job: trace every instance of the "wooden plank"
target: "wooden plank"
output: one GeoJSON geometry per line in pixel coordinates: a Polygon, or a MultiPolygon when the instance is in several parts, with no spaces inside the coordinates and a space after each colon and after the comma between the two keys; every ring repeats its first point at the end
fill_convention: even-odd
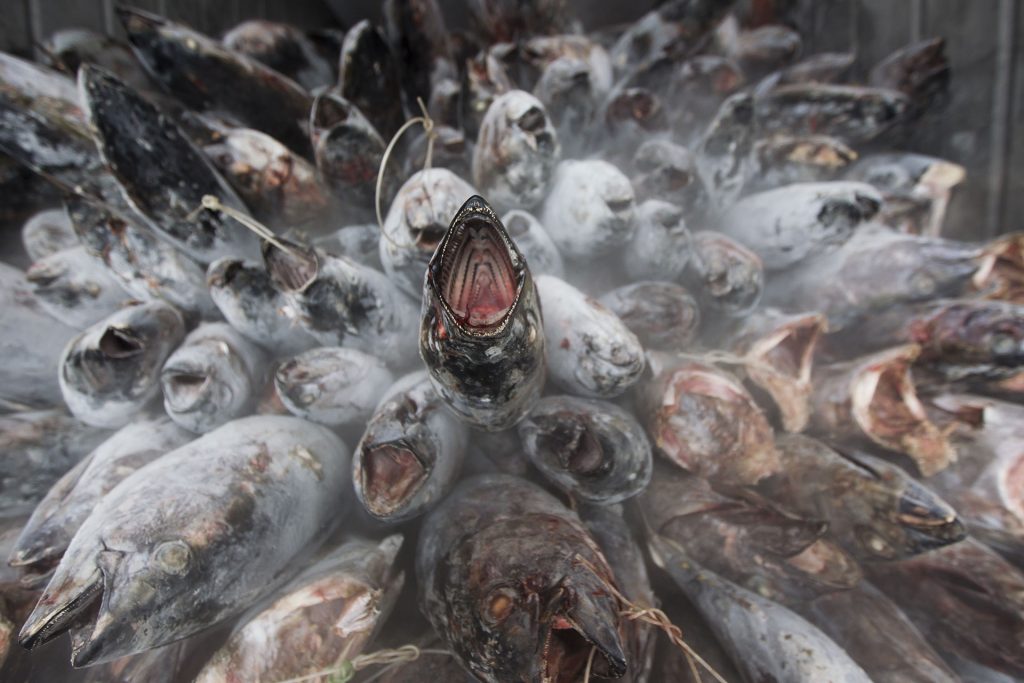
{"type": "Polygon", "coordinates": [[[102,32],[106,31],[103,0],[70,0],[66,1],[46,0],[30,0],[32,8],[34,28],[39,36],[44,39],[57,30],[67,28],[84,28],[102,32]]]}
{"type": "Polygon", "coordinates": [[[1011,125],[1007,174],[1004,187],[1004,198],[999,232],[1007,232],[1024,230],[1024,155],[1024,12],[1019,3],[1013,3],[1015,12],[1014,33],[1016,37],[1012,65],[1013,72],[1011,81],[1010,116],[1011,125]]]}
{"type": "Polygon", "coordinates": [[[810,55],[821,52],[841,52],[855,49],[855,32],[850,29],[857,23],[851,20],[857,10],[857,3],[853,0],[819,0],[812,5],[813,18],[811,31],[803,32],[804,48],[804,55],[810,55]]]}
{"type": "Polygon", "coordinates": [[[0,50],[25,55],[30,53],[32,40],[27,0],[9,0],[0,14],[0,50]]]}

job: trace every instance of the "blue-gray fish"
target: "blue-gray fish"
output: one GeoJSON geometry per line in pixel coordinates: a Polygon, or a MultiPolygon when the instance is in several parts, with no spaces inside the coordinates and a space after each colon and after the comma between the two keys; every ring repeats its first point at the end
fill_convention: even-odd
{"type": "Polygon", "coordinates": [[[355,349],[336,347],[318,347],[302,353],[281,363],[275,371],[274,379],[277,395],[288,411],[300,417],[323,424],[335,426],[359,424],[369,418],[378,402],[393,382],[394,376],[379,358],[355,349]]]}
{"type": "Polygon", "coordinates": [[[647,279],[673,281],[680,279],[687,267],[690,256],[690,233],[687,227],[682,207],[656,199],[650,199],[637,206],[634,215],[633,237],[624,247],[622,262],[626,273],[631,280],[647,279]]]}
{"type": "Polygon", "coordinates": [[[21,230],[22,243],[27,254],[33,262],[40,260],[50,255],[79,245],[80,243],[67,212],[60,208],[43,210],[35,214],[24,223],[21,230]]]}
{"type": "Polygon", "coordinates": [[[626,326],[635,334],[647,350],[684,351],[691,347],[697,334],[701,319],[700,309],[694,297],[682,286],[672,282],[642,280],[612,290],[604,294],[599,301],[619,317],[626,326]]]}
{"type": "Polygon", "coordinates": [[[35,262],[26,272],[26,277],[41,306],[49,312],[51,316],[65,324],[79,329],[83,329],[105,318],[130,299],[129,295],[103,261],[92,254],[83,246],[77,246],[49,255],[35,262]]]}

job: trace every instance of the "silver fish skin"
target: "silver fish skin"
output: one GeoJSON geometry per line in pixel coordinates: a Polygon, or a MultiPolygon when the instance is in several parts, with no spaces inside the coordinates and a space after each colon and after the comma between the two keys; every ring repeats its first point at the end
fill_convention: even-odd
{"type": "Polygon", "coordinates": [[[60,354],[66,344],[76,333],[75,329],[54,319],[35,295],[23,272],[5,263],[0,263],[0,331],[0,352],[7,360],[0,369],[0,406],[15,408],[20,406],[45,407],[60,404],[61,390],[57,381],[60,354]]]}
{"type": "Polygon", "coordinates": [[[62,209],[48,209],[35,214],[22,226],[21,237],[23,246],[30,259],[34,262],[61,251],[81,245],[66,211],[62,209]]]}
{"type": "Polygon", "coordinates": [[[274,70],[292,79],[309,91],[332,84],[336,79],[333,66],[318,53],[312,40],[297,27],[289,24],[264,20],[254,19],[242,22],[225,33],[221,42],[229,49],[257,60],[274,70]]]}
{"type": "Polygon", "coordinates": [[[721,211],[734,204],[740,196],[751,170],[751,152],[755,143],[756,129],[754,122],[754,101],[750,93],[742,92],[733,95],[724,101],[714,119],[709,125],[696,147],[695,162],[698,173],[708,193],[714,210],[721,211]]]}
{"type": "Polygon", "coordinates": [[[690,257],[690,236],[682,207],[653,198],[637,205],[634,216],[634,233],[632,238],[624,247],[622,262],[626,273],[632,281],[645,279],[675,281],[682,277],[690,257]]]}
{"type": "Polygon", "coordinates": [[[66,346],[60,358],[59,383],[64,400],[74,416],[88,424],[108,428],[121,427],[146,408],[147,404],[158,397],[160,392],[160,371],[166,359],[185,337],[185,326],[181,314],[169,304],[156,300],[146,303],[133,302],[74,337],[66,346]]]}
{"type": "Polygon", "coordinates": [[[691,241],[693,252],[688,269],[683,278],[683,283],[697,296],[703,311],[718,313],[727,317],[741,318],[756,308],[763,295],[765,283],[764,265],[756,254],[728,236],[713,231],[699,231],[692,234],[691,241]]]}
{"type": "Polygon", "coordinates": [[[430,374],[433,385],[448,406],[461,419],[483,430],[502,431],[517,423],[540,394],[545,378],[545,339],[540,302],[528,264],[485,199],[474,195],[458,210],[429,264],[424,284],[420,334],[420,354],[430,374]]]}
{"type": "Polygon", "coordinates": [[[844,243],[859,226],[872,219],[882,206],[883,198],[874,187],[865,183],[834,181],[821,183],[797,183],[745,197],[723,213],[718,222],[718,229],[758,253],[767,271],[783,270],[817,253],[822,253],[844,243]]]}
{"type": "Polygon", "coordinates": [[[567,493],[589,503],[607,505],[619,503],[641,492],[650,481],[652,470],[652,450],[643,428],[629,412],[612,403],[598,400],[556,395],[539,399],[517,428],[526,454],[547,479],[567,493]]]}
{"type": "Polygon", "coordinates": [[[656,564],[668,571],[679,586],[703,614],[745,680],[750,682],[772,680],[781,683],[871,683],[871,679],[840,647],[812,624],[789,609],[729,582],[697,566],[679,552],[677,547],[656,536],[650,539],[650,547],[656,564]]]}
{"type": "Polygon", "coordinates": [[[564,263],[557,247],[544,227],[534,215],[521,210],[508,211],[502,218],[502,223],[530,266],[531,273],[535,275],[547,274],[562,278],[564,271],[564,263]]]}
{"type": "Polygon", "coordinates": [[[201,434],[250,413],[266,373],[267,357],[262,349],[239,333],[226,323],[203,323],[190,333],[164,363],[160,376],[163,393],[164,409],[174,422],[193,433],[201,434]]]}
{"type": "Polygon", "coordinates": [[[311,421],[333,426],[356,424],[369,418],[382,396],[393,383],[393,375],[380,359],[355,349],[334,347],[319,347],[302,353],[280,364],[274,374],[274,382],[279,398],[291,413],[311,421]]]}
{"type": "Polygon", "coordinates": [[[414,518],[430,510],[451,491],[459,477],[466,452],[468,428],[449,411],[433,386],[426,371],[419,371],[399,379],[386,393],[370,418],[353,455],[353,478],[356,496],[370,515],[379,520],[394,523],[414,518]]]}
{"type": "Polygon", "coordinates": [[[201,207],[204,195],[214,195],[225,205],[246,213],[245,205],[205,156],[170,119],[155,106],[114,76],[91,65],[86,65],[79,71],[79,86],[100,153],[119,183],[129,203],[157,233],[204,266],[221,257],[255,255],[258,247],[257,238],[226,215],[201,207]],[[138,171],[143,166],[150,172],[143,174],[138,171]]]}
{"type": "Polygon", "coordinates": [[[109,431],[90,426],[58,410],[20,412],[0,416],[0,448],[6,463],[0,482],[0,510],[5,514],[32,506],[46,495],[46,491],[62,476],[110,435],[109,431]]]}
{"type": "Polygon", "coordinates": [[[81,198],[67,198],[65,206],[82,244],[94,256],[102,259],[111,273],[128,293],[140,300],[162,299],[179,309],[190,319],[207,319],[217,317],[217,312],[207,287],[202,267],[176,248],[160,238],[138,218],[119,212],[107,205],[81,198]]]}
{"type": "Polygon", "coordinates": [[[434,168],[415,172],[400,188],[386,216],[380,241],[380,260],[386,273],[405,292],[416,297],[422,296],[424,271],[447,230],[449,223],[466,201],[478,192],[471,185],[448,169],[434,168]]]}
{"type": "Polygon", "coordinates": [[[628,244],[634,234],[635,195],[629,180],[618,168],[602,160],[564,160],[555,168],[550,192],[542,207],[540,219],[564,258],[569,261],[607,255],[628,244]]]}
{"type": "Polygon", "coordinates": [[[275,288],[271,277],[262,264],[230,258],[216,261],[210,265],[207,273],[210,295],[217,308],[230,325],[250,340],[260,345],[275,356],[289,356],[318,346],[316,339],[300,325],[299,312],[287,295],[275,288]]]}
{"type": "Polygon", "coordinates": [[[82,667],[149,650],[186,637],[234,615],[270,593],[294,573],[296,558],[313,550],[344,516],[349,483],[349,449],[329,430],[295,418],[263,415],[239,419],[159,458],[126,478],[102,499],[76,533],[20,637],[22,645],[31,649],[67,630],[72,630],[72,666],[82,667]]]}
{"type": "Polygon", "coordinates": [[[75,533],[101,499],[127,476],[166,453],[179,447],[192,440],[194,435],[178,426],[166,416],[141,419],[120,429],[104,441],[56,482],[36,507],[21,532],[8,560],[12,566],[23,567],[42,566],[57,561],[63,554],[75,533]]]}
{"type": "Polygon", "coordinates": [[[378,542],[358,539],[346,541],[289,582],[268,605],[258,607],[243,617],[226,642],[217,651],[195,679],[196,683],[231,683],[235,681],[280,681],[303,676],[334,667],[342,657],[350,660],[364,651],[389,616],[404,582],[404,574],[396,569],[395,560],[404,539],[397,533],[378,542]]]}
{"type": "Polygon", "coordinates": [[[497,97],[491,104],[483,118],[472,161],[473,184],[500,210],[515,208],[531,209],[539,204],[545,197],[561,153],[557,132],[543,105],[536,97],[522,90],[512,90],[497,97]]]}
{"type": "Polygon", "coordinates": [[[700,310],[696,300],[684,287],[673,282],[646,281],[642,280],[609,291],[600,298],[600,302],[618,316],[648,350],[683,351],[690,348],[696,338],[701,318],[700,310]]]}
{"type": "Polygon", "coordinates": [[[49,255],[35,262],[26,272],[26,277],[42,307],[48,311],[52,317],[65,324],[79,329],[83,329],[105,318],[130,299],[129,294],[101,260],[97,258],[82,246],[77,246],[49,255]]]}
{"type": "Polygon", "coordinates": [[[329,254],[343,256],[362,265],[378,270],[384,271],[380,258],[381,229],[377,224],[373,223],[362,224],[345,226],[333,232],[314,239],[313,246],[320,249],[329,254]]]}
{"type": "Polygon", "coordinates": [[[552,276],[544,275],[537,278],[537,287],[544,310],[544,332],[548,354],[549,379],[568,393],[591,398],[612,398],[620,395],[639,380],[646,365],[643,348],[639,340],[618,317],[603,305],[567,283],[552,276]]]}

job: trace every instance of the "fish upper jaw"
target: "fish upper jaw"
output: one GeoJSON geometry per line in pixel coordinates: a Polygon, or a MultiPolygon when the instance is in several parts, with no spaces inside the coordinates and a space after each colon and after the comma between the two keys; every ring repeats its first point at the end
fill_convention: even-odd
{"type": "Polygon", "coordinates": [[[30,650],[49,641],[92,617],[90,613],[102,599],[104,586],[103,575],[98,567],[94,567],[92,572],[81,578],[67,577],[58,570],[21,630],[19,640],[22,647],[30,650]]]}
{"type": "Polygon", "coordinates": [[[596,651],[592,666],[593,674],[602,678],[621,678],[626,672],[628,664],[619,631],[619,621],[615,599],[607,592],[601,593],[603,600],[592,595],[593,591],[584,589],[570,595],[564,590],[560,590],[550,604],[542,621],[542,648],[539,654],[539,670],[542,683],[577,683],[585,669],[592,649],[596,651]]]}

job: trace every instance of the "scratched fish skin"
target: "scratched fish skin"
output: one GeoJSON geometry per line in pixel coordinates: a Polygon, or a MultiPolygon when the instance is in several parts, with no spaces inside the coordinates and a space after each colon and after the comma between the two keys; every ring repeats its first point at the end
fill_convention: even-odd
{"type": "Polygon", "coordinates": [[[741,317],[750,313],[759,303],[763,295],[765,283],[764,265],[756,254],[728,236],[713,231],[698,231],[691,234],[692,254],[687,271],[682,279],[682,283],[697,296],[703,311],[713,312],[729,317],[741,317]]]}
{"type": "Polygon", "coordinates": [[[782,426],[788,432],[802,432],[807,425],[810,417],[811,380],[816,348],[827,327],[824,317],[818,314],[787,314],[773,308],[762,308],[739,320],[723,335],[722,344],[743,360],[738,369],[746,380],[767,394],[775,408],[782,426]]]}
{"type": "Polygon", "coordinates": [[[565,260],[584,260],[609,254],[627,245],[635,234],[634,216],[636,211],[634,192],[629,180],[619,169],[607,162],[596,159],[568,160],[559,163],[554,172],[550,193],[542,208],[540,219],[565,260]]]}
{"type": "Polygon", "coordinates": [[[170,305],[158,300],[145,303],[131,303],[71,339],[59,359],[59,383],[64,400],[73,415],[87,424],[108,428],[123,427],[160,395],[160,371],[166,359],[185,337],[185,326],[181,314],[170,305]]]}
{"type": "Polygon", "coordinates": [[[79,239],[66,212],[61,209],[48,209],[36,213],[23,224],[21,231],[22,245],[30,259],[34,262],[61,251],[80,245],[79,239]]]}
{"type": "Polygon", "coordinates": [[[347,347],[375,355],[387,363],[405,366],[414,358],[416,314],[414,302],[407,296],[383,273],[341,256],[335,256],[291,242],[281,243],[288,251],[268,242],[264,244],[264,263],[276,288],[286,295],[302,326],[322,345],[347,347]]]}
{"type": "Polygon", "coordinates": [[[377,542],[355,539],[343,543],[286,585],[273,602],[246,615],[196,678],[196,683],[229,683],[233,681],[279,681],[303,676],[335,666],[342,657],[350,659],[362,653],[388,617],[404,582],[404,574],[395,568],[395,558],[402,545],[402,536],[395,534],[377,542]]]}
{"type": "Polygon", "coordinates": [[[267,359],[263,350],[225,323],[203,323],[191,332],[165,362],[160,374],[164,409],[176,424],[196,434],[205,433],[229,421],[250,414],[256,393],[262,385],[267,359]]]}
{"type": "Polygon", "coordinates": [[[351,348],[319,347],[302,353],[280,364],[274,374],[274,383],[279,397],[290,412],[305,419],[332,426],[354,424],[366,420],[395,378],[381,360],[366,353],[351,348]]]}
{"type": "Polygon", "coordinates": [[[910,99],[899,91],[863,86],[823,84],[812,83],[787,85],[774,88],[758,96],[755,102],[755,123],[764,132],[781,132],[795,135],[822,134],[838,138],[851,145],[865,143],[879,136],[904,119],[910,106],[910,99]]]}
{"type": "Polygon", "coordinates": [[[12,549],[8,561],[13,566],[45,569],[60,559],[75,533],[102,498],[127,476],[166,453],[192,440],[194,435],[178,426],[166,416],[143,419],[123,427],[106,439],[56,481],[33,511],[12,549]]]}
{"type": "Polygon", "coordinates": [[[913,42],[893,52],[873,66],[868,76],[869,84],[876,87],[887,88],[904,93],[909,99],[909,119],[914,119],[947,100],[951,71],[950,63],[945,53],[945,38],[938,37],[913,42]]]}
{"type": "Polygon", "coordinates": [[[186,637],[238,613],[272,591],[295,572],[295,558],[311,551],[343,517],[349,482],[349,452],[343,442],[330,431],[295,418],[263,415],[239,419],[167,454],[130,475],[102,499],[76,533],[34,611],[21,631],[21,644],[31,649],[69,629],[72,633],[72,666],[82,667],[145,651],[186,637]]]}
{"type": "Polygon", "coordinates": [[[548,357],[549,378],[559,387],[568,393],[589,398],[612,398],[622,394],[639,380],[646,365],[643,348],[637,336],[610,310],[571,285],[550,275],[542,275],[537,278],[537,287],[544,312],[544,334],[548,357]]]}
{"type": "Polygon", "coordinates": [[[379,29],[368,20],[363,20],[354,25],[346,34],[340,55],[339,70],[340,94],[354,105],[372,124],[382,137],[390,139],[403,123],[402,98],[398,63],[379,29]]]}
{"type": "Polygon", "coordinates": [[[650,486],[641,494],[639,501],[643,516],[651,531],[678,544],[695,563],[762,596],[792,607],[829,593],[848,590],[860,581],[862,574],[855,560],[824,535],[827,524],[814,517],[800,518],[785,513],[765,502],[727,496],[714,490],[707,481],[672,467],[665,463],[658,463],[650,486]]]}
{"type": "Polygon", "coordinates": [[[826,251],[845,242],[859,226],[874,217],[882,205],[882,196],[869,184],[843,181],[820,183],[798,183],[744,197],[725,212],[718,221],[719,230],[745,245],[759,255],[767,271],[786,269],[816,253],[826,251]]]}
{"type": "Polygon", "coordinates": [[[400,188],[385,218],[380,241],[380,259],[388,276],[406,293],[418,297],[422,294],[424,272],[437,247],[442,240],[452,219],[467,200],[478,192],[470,185],[448,169],[433,168],[416,172],[400,188]]]}
{"type": "Polygon", "coordinates": [[[561,154],[556,130],[542,103],[532,95],[522,90],[512,90],[494,98],[483,118],[472,160],[473,183],[500,209],[522,208],[528,210],[538,205],[546,195],[561,154]]]}
{"type": "Polygon", "coordinates": [[[101,258],[122,288],[134,297],[141,300],[163,299],[180,310],[190,319],[210,319],[218,315],[206,283],[203,268],[183,253],[158,237],[156,233],[137,219],[94,201],[73,197],[65,199],[65,207],[82,245],[95,257],[101,258]]]}
{"type": "Polygon", "coordinates": [[[62,396],[57,380],[60,351],[76,333],[75,328],[65,325],[51,317],[32,289],[23,272],[5,263],[0,263],[0,331],[0,352],[7,361],[0,366],[0,406],[16,406],[45,407],[59,404],[62,396]]]}
{"type": "Polygon", "coordinates": [[[597,649],[591,673],[600,678],[621,678],[634,663],[626,659],[625,624],[607,587],[615,584],[611,568],[575,513],[537,486],[505,474],[468,478],[427,518],[420,535],[416,559],[421,609],[447,647],[481,681],[579,681],[592,647],[597,649]]]}
{"type": "Polygon", "coordinates": [[[586,502],[601,505],[613,505],[638,494],[650,483],[652,468],[651,448],[642,427],[629,412],[609,402],[563,395],[552,395],[538,400],[517,427],[523,448],[530,459],[546,478],[567,493],[586,502]]]}
{"type": "Polygon", "coordinates": [[[244,204],[203,154],[170,119],[155,106],[114,76],[87,64],[79,71],[79,86],[91,125],[96,132],[96,143],[101,155],[118,181],[130,205],[140,213],[155,230],[194,259],[205,265],[220,257],[256,254],[257,238],[227,216],[204,208],[195,215],[205,195],[214,195],[225,205],[244,212],[244,204]]]}
{"type": "Polygon", "coordinates": [[[826,681],[837,683],[870,683],[871,679],[842,649],[815,626],[789,609],[729,582],[693,563],[678,547],[655,536],[650,542],[655,563],[666,569],[707,620],[719,641],[724,646],[745,681],[773,680],[782,683],[808,683],[826,681]]]}
{"type": "Polygon", "coordinates": [[[26,278],[41,306],[53,317],[68,326],[83,329],[103,319],[129,300],[129,295],[101,260],[96,258],[84,246],[75,246],[37,260],[26,272],[26,278]]]}
{"type": "Polygon", "coordinates": [[[817,366],[812,377],[810,432],[832,440],[864,441],[907,456],[913,460],[923,476],[929,476],[943,469],[956,459],[956,453],[945,434],[930,420],[917,394],[911,367],[920,354],[920,346],[905,345],[858,357],[849,361],[817,366]]]}
{"type": "Polygon", "coordinates": [[[466,451],[468,427],[446,409],[443,401],[431,384],[426,371],[419,371],[399,379],[385,394],[371,416],[353,454],[353,477],[356,495],[369,514],[381,521],[395,523],[414,518],[430,510],[451,491],[459,477],[466,451]]]}
{"type": "Polygon", "coordinates": [[[965,526],[954,508],[937,494],[908,475],[903,470],[880,459],[851,449],[843,449],[842,455],[815,439],[797,434],[777,436],[776,445],[783,466],[775,480],[767,483],[761,491],[785,509],[806,518],[828,521],[828,534],[857,559],[863,561],[885,561],[900,560],[960,541],[966,536],[965,526]]]}
{"type": "Polygon", "coordinates": [[[640,389],[637,408],[655,451],[679,467],[710,480],[725,484],[742,485],[754,484],[780,469],[779,455],[773,445],[773,430],[756,402],[735,377],[726,372],[700,362],[673,358],[670,354],[658,355],[650,354],[651,376],[640,389]]]}
{"type": "Polygon", "coordinates": [[[291,305],[288,296],[274,287],[271,276],[261,264],[226,257],[211,264],[207,274],[210,294],[217,308],[230,325],[240,333],[277,356],[285,356],[305,351],[317,345],[317,340],[298,323],[298,311],[291,305]]]}
{"type": "Polygon", "coordinates": [[[474,195],[458,210],[429,263],[424,284],[419,347],[434,386],[447,405],[461,419],[483,430],[497,431],[511,427],[519,421],[539,395],[545,378],[545,333],[538,293],[528,265],[493,210],[483,198],[474,195]]]}
{"type": "Polygon", "coordinates": [[[901,562],[865,566],[871,581],[899,606],[937,650],[970,660],[1017,678],[1024,674],[1024,575],[996,553],[974,539],[968,540],[901,562]]]}
{"type": "Polygon", "coordinates": [[[302,87],[256,60],[224,47],[216,41],[185,26],[143,11],[118,7],[117,13],[137,58],[152,79],[168,92],[196,111],[225,111],[247,126],[265,132],[306,158],[311,158],[311,148],[305,127],[313,99],[302,87]]]}
{"type": "MultiPolygon", "coordinates": [[[[789,184],[830,181],[849,169],[859,157],[856,151],[838,139],[821,135],[796,136],[782,135],[773,135],[755,140],[752,152],[754,162],[745,186],[748,191],[763,191],[789,184]]],[[[847,180],[862,180],[846,175],[847,180]]],[[[887,204],[883,203],[882,212],[888,209],[887,204]]],[[[888,202],[888,196],[883,194],[882,199],[888,202]]]]}
{"type": "Polygon", "coordinates": [[[525,260],[530,266],[531,273],[537,275],[546,274],[561,278],[564,273],[564,264],[561,255],[546,229],[533,214],[520,210],[508,211],[501,219],[511,237],[522,253],[525,260]]]}
{"type": "Polygon", "coordinates": [[[695,299],[684,287],[672,282],[646,281],[641,280],[612,290],[603,295],[599,301],[616,315],[637,337],[646,350],[679,351],[686,350],[696,338],[701,318],[700,310],[695,299]]]}
{"type": "Polygon", "coordinates": [[[721,211],[732,205],[739,197],[751,171],[752,160],[751,153],[754,145],[757,128],[754,123],[755,111],[755,101],[748,92],[739,92],[725,100],[701,137],[696,147],[695,164],[700,177],[708,191],[714,208],[721,211]]]}
{"type": "Polygon", "coordinates": [[[622,256],[624,270],[631,280],[649,279],[675,281],[682,277],[688,263],[690,254],[690,235],[684,216],[684,210],[679,206],[659,200],[648,200],[636,206],[633,221],[633,237],[626,243],[622,256]]]}
{"type": "Polygon", "coordinates": [[[58,410],[43,410],[20,412],[0,416],[0,449],[6,463],[0,482],[0,508],[5,514],[20,510],[28,512],[37,501],[44,497],[51,485],[110,435],[108,431],[87,425],[58,410]]]}
{"type": "Polygon", "coordinates": [[[264,20],[252,19],[238,24],[224,35],[221,42],[229,49],[257,60],[277,72],[290,78],[307,90],[311,91],[317,88],[331,85],[336,79],[333,65],[319,54],[313,41],[298,28],[289,24],[264,20]]]}
{"type": "Polygon", "coordinates": [[[959,679],[902,611],[879,591],[865,581],[849,590],[834,592],[821,596],[798,611],[844,649],[865,671],[874,683],[956,683],[959,679]]]}

